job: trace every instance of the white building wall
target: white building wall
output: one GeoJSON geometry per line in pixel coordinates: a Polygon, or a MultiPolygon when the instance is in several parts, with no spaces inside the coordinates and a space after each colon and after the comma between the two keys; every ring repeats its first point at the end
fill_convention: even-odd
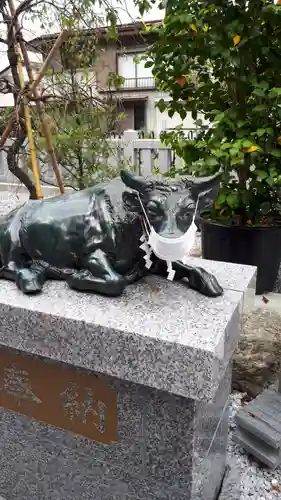
{"type": "Polygon", "coordinates": [[[0,93],[0,108],[6,107],[10,107],[14,106],[14,99],[12,94],[11,93],[5,94],[0,93]]]}
{"type": "MultiPolygon", "coordinates": [[[[166,101],[170,100],[169,99],[169,95],[158,92],[153,91],[149,93],[147,103],[147,117],[146,115],[147,123],[147,131],[153,131],[158,136],[161,132],[168,129],[172,129],[182,124],[183,128],[196,128],[196,124],[191,115],[189,112],[187,116],[183,121],[178,113],[177,113],[171,118],[166,111],[162,113],[160,111],[156,106],[157,102],[162,98],[166,101]]],[[[201,114],[198,118],[202,118],[201,114]]]]}

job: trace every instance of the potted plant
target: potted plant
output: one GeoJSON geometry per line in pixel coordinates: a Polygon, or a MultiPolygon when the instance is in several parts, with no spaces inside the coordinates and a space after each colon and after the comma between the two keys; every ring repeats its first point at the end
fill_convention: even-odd
{"type": "Polygon", "coordinates": [[[281,254],[281,35],[281,5],[276,5],[270,0],[208,0],[181,2],[168,0],[164,23],[157,27],[158,39],[151,48],[147,65],[151,65],[160,90],[170,93],[170,101],[159,100],[158,106],[161,111],[166,110],[170,116],[177,112],[184,119],[190,111],[196,123],[201,129],[195,140],[188,140],[182,129],[165,134],[164,139],[184,161],[183,173],[209,174],[221,170],[222,174],[219,195],[209,211],[201,214],[202,243],[203,257],[217,260],[258,265],[257,294],[272,290],[279,267],[281,254]]]}

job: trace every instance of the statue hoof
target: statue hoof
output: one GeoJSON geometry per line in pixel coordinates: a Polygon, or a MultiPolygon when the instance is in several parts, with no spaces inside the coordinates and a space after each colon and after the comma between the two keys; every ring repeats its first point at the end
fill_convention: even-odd
{"type": "Polygon", "coordinates": [[[104,287],[104,294],[108,296],[116,297],[121,296],[124,290],[127,283],[126,281],[123,277],[119,276],[118,277],[109,279],[108,282],[105,282],[104,287]]]}
{"type": "Polygon", "coordinates": [[[29,269],[22,269],[17,272],[16,277],[16,284],[21,291],[26,294],[36,294],[41,292],[42,288],[42,283],[40,283],[39,276],[35,273],[33,272],[29,269]]]}
{"type": "Polygon", "coordinates": [[[204,295],[208,297],[217,297],[223,295],[223,289],[219,283],[216,277],[200,267],[197,267],[192,269],[189,276],[189,286],[194,289],[198,291],[204,295]]]}
{"type": "Polygon", "coordinates": [[[219,283],[218,282],[215,276],[211,275],[210,276],[211,279],[206,282],[205,286],[205,290],[201,292],[205,295],[209,297],[217,297],[223,295],[223,289],[219,283]]]}

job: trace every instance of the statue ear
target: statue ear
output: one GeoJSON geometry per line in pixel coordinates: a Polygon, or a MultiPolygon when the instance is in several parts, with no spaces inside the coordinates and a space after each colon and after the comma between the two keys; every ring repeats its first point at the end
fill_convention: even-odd
{"type": "Polygon", "coordinates": [[[140,203],[139,198],[136,192],[134,192],[124,191],[122,195],[122,199],[125,207],[128,211],[133,212],[139,213],[142,211],[140,203]]]}

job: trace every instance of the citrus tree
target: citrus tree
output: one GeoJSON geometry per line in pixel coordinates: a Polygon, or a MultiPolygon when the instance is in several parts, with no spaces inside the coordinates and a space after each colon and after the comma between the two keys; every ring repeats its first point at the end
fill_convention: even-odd
{"type": "MultiPolygon", "coordinates": [[[[272,216],[278,215],[281,208],[278,200],[281,182],[281,7],[268,0],[168,0],[164,22],[156,28],[158,37],[150,51],[148,65],[153,66],[153,72],[159,88],[170,95],[170,101],[159,100],[158,106],[161,111],[167,110],[170,116],[177,112],[183,119],[190,112],[196,121],[198,113],[203,114],[208,123],[208,127],[203,127],[195,140],[187,140],[182,130],[166,134],[164,140],[173,146],[179,156],[184,159],[184,171],[200,174],[213,173],[221,169],[223,173],[221,189],[213,209],[213,217],[220,219],[224,218],[239,224],[256,224],[272,222],[272,216]]],[[[199,119],[197,125],[203,125],[199,119]]],[[[147,4],[141,6],[147,9],[147,4]]]]}

